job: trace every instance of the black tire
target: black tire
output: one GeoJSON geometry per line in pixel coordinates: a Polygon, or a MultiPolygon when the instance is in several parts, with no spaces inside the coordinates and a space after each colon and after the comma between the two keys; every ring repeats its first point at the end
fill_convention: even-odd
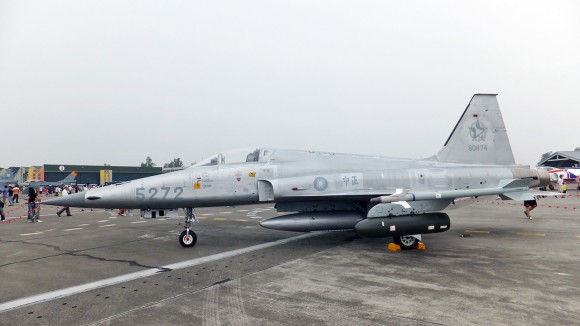
{"type": "Polygon", "coordinates": [[[402,250],[416,249],[418,247],[419,241],[418,239],[410,235],[405,235],[401,236],[395,237],[395,243],[399,245],[400,245],[402,250]]]}
{"type": "Polygon", "coordinates": [[[189,234],[186,229],[185,231],[184,231],[180,234],[179,239],[180,244],[184,247],[192,247],[196,244],[197,240],[197,236],[195,232],[191,230],[189,230],[189,234]]]}

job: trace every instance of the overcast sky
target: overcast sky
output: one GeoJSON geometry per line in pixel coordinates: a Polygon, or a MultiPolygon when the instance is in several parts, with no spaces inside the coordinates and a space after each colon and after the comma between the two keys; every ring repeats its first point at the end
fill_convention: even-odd
{"type": "Polygon", "coordinates": [[[440,149],[474,93],[497,93],[517,164],[535,164],[543,152],[574,149],[580,145],[580,1],[293,1],[78,1],[0,1],[0,129],[2,137],[0,167],[51,164],[88,164],[139,165],[148,155],[160,166],[179,156],[186,165],[227,149],[251,146],[264,146],[415,158],[431,156],[440,149]]]}

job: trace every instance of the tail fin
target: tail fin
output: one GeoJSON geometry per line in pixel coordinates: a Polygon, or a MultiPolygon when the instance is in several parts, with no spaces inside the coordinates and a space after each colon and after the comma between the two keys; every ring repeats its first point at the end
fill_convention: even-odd
{"type": "Polygon", "coordinates": [[[444,146],[434,158],[440,161],[448,162],[490,164],[499,165],[515,165],[515,162],[500,109],[496,98],[497,94],[475,94],[447,140],[444,146]]]}
{"type": "Polygon", "coordinates": [[[76,179],[76,177],[78,173],[75,171],[72,172],[61,181],[66,182],[74,182],[76,179]]]}

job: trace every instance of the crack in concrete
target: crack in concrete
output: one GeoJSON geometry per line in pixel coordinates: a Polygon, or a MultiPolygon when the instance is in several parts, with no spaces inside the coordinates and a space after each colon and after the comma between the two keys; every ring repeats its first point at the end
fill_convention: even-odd
{"type": "Polygon", "coordinates": [[[112,247],[126,244],[131,243],[143,241],[145,239],[139,239],[137,240],[132,240],[119,243],[111,245],[89,248],[77,251],[66,251],[58,246],[41,243],[35,243],[24,241],[6,241],[8,242],[32,245],[47,247],[52,249],[59,253],[54,255],[39,257],[32,259],[19,261],[0,265],[0,268],[12,265],[23,263],[27,263],[55,257],[63,256],[70,255],[68,256],[84,257],[101,261],[108,262],[122,262],[127,263],[131,266],[141,267],[148,268],[159,268],[161,273],[169,270],[168,269],[159,267],[140,264],[135,261],[125,260],[106,259],[92,255],[81,253],[87,251],[112,247]]]}
{"type": "Polygon", "coordinates": [[[145,265],[141,264],[136,261],[132,260],[112,259],[108,259],[87,254],[79,254],[75,252],[71,253],[64,254],[67,255],[78,257],[83,257],[103,262],[109,262],[126,263],[130,266],[148,268],[146,269],[154,268],[158,268],[160,273],[161,272],[171,271],[171,269],[163,268],[156,266],[145,265]]]}

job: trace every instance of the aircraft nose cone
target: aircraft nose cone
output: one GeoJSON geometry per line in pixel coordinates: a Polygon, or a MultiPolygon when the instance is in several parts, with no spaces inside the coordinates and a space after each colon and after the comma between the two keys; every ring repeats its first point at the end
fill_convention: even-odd
{"type": "Polygon", "coordinates": [[[47,200],[41,202],[41,204],[57,206],[83,207],[86,205],[85,198],[85,193],[74,193],[76,194],[71,194],[67,196],[63,196],[54,198],[47,200]]]}

